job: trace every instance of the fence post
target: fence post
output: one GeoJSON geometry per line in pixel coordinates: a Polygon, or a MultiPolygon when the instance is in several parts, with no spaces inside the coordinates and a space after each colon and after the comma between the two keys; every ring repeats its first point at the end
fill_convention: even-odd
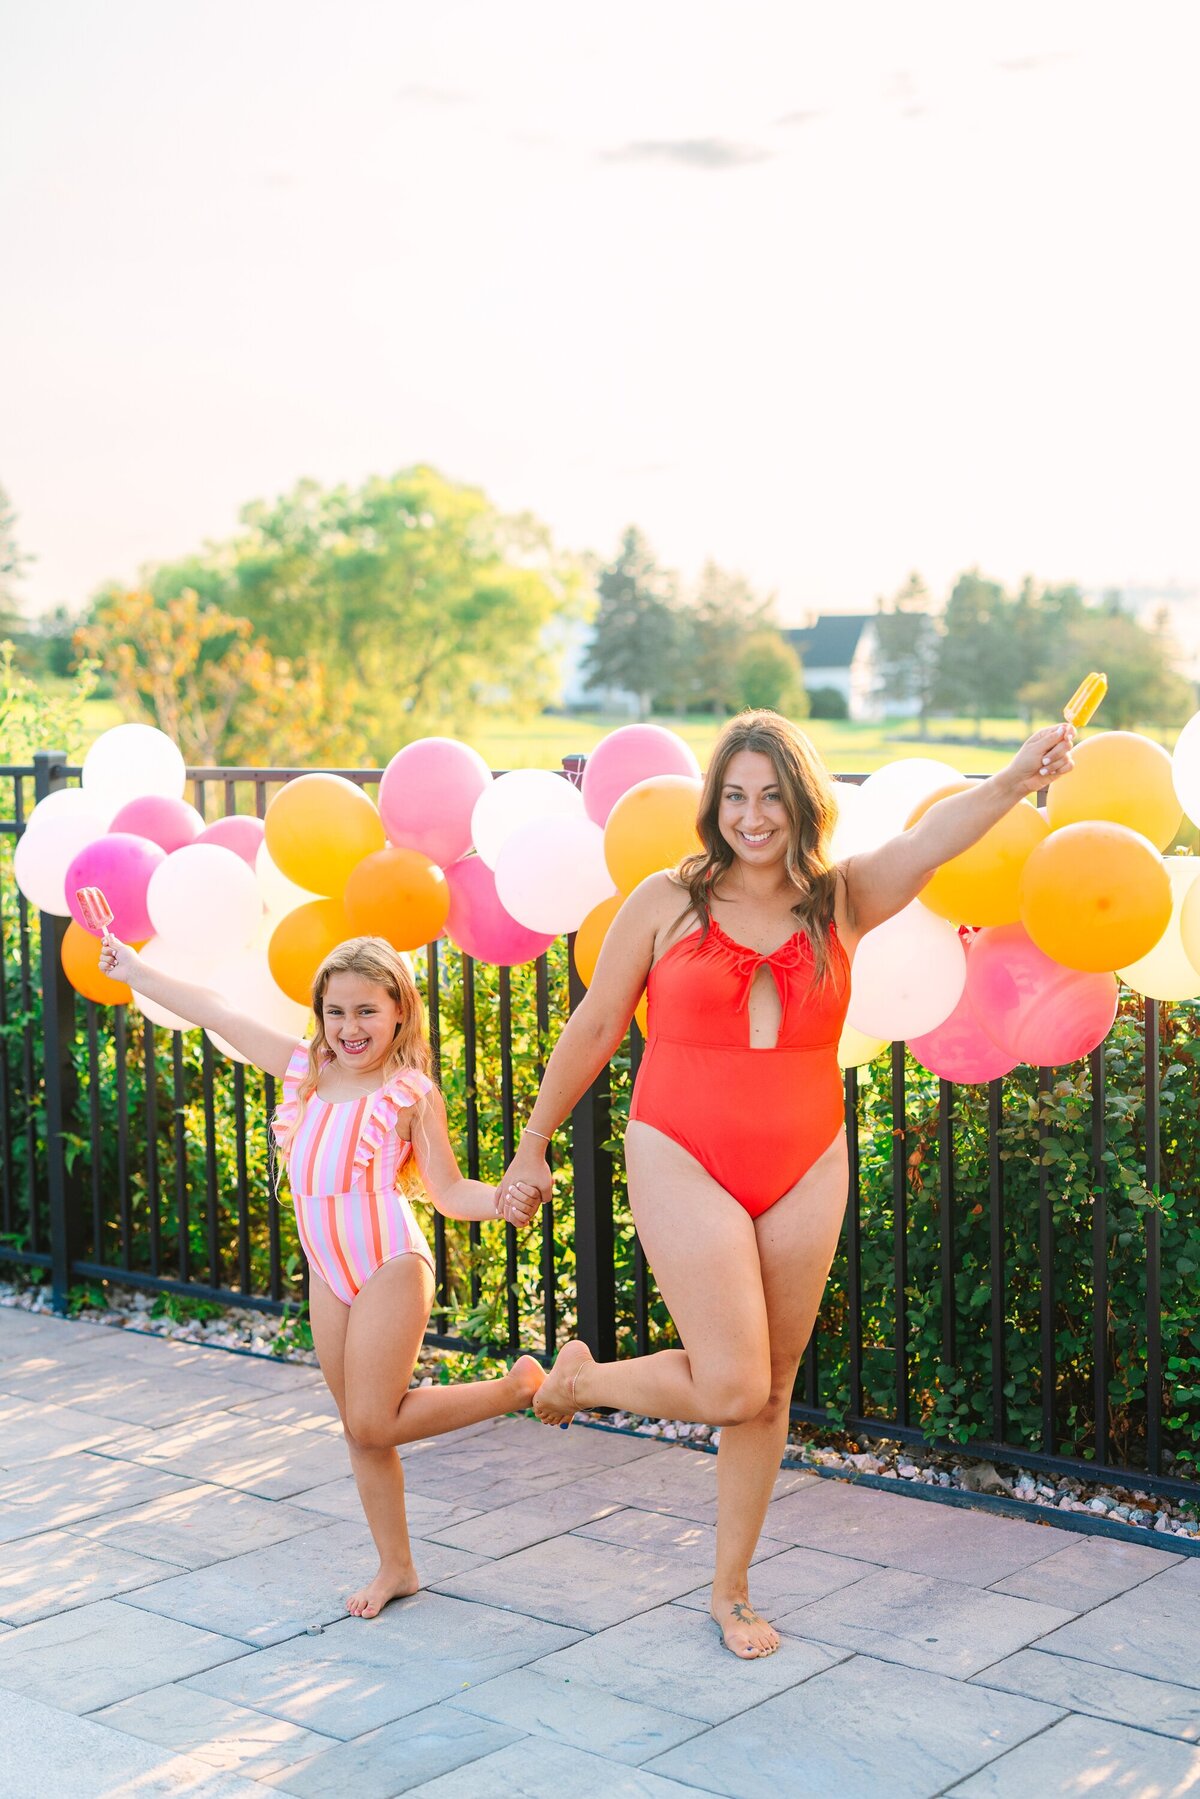
{"type": "MultiPolygon", "coordinates": [[[[613,1187],[611,1153],[605,1146],[610,1138],[610,1079],[607,1067],[572,1111],[574,1201],[578,1334],[598,1360],[613,1360],[616,1356],[614,1236],[612,1202],[613,1187]]],[[[586,990],[575,968],[572,936],[569,940],[569,1008],[573,1012],[586,990]]],[[[580,787],[586,756],[574,754],[562,757],[564,772],[573,785],[580,787]]]]}
{"type": "MultiPolygon", "coordinates": [[[[65,1312],[73,1264],[78,1259],[80,1219],[76,1185],[67,1172],[64,1137],[67,1121],[74,1117],[77,1083],[71,1053],[75,1030],[75,994],[63,971],[60,950],[69,920],[43,912],[39,914],[43,1032],[44,1109],[51,1260],[52,1304],[56,1312],[65,1312]]],[[[41,751],[34,754],[35,797],[38,801],[67,786],[65,751],[41,751]]]]}

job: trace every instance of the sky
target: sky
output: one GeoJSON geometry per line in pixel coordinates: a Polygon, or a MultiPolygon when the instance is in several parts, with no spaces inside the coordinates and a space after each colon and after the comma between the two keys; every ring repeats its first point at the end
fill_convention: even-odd
{"type": "Polygon", "coordinates": [[[104,0],[0,0],[0,343],[0,481],[18,515],[25,610],[81,605],[99,585],[233,534],[240,507],[308,476],[332,485],[426,461],[547,522],[562,547],[610,554],[630,521],[688,578],[711,556],[776,596],[783,623],[823,610],[869,609],[917,568],[938,594],[968,565],[1013,583],[1023,576],[1199,593],[1200,270],[1194,243],[1200,116],[1194,89],[1200,18],[1193,5],[862,0],[633,0],[588,7],[555,0],[104,0]]]}

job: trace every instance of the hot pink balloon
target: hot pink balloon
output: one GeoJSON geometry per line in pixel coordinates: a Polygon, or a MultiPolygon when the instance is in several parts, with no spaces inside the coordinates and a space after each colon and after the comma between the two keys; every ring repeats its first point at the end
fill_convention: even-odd
{"type": "Polygon", "coordinates": [[[446,870],[472,848],[471,815],[479,796],[491,785],[492,773],[479,753],[456,740],[430,736],[405,746],[392,758],[382,776],[378,798],[379,811],[388,840],[394,846],[416,849],[446,870]]]}
{"type": "Polygon", "coordinates": [[[161,794],[144,794],[128,801],[114,814],[109,827],[110,832],[131,834],[153,841],[168,854],[194,841],[203,827],[203,820],[198,810],[181,799],[161,794]]]}
{"type": "Polygon", "coordinates": [[[582,794],[587,815],[595,822],[603,826],[617,800],[641,781],[660,775],[682,775],[697,779],[701,772],[696,756],[683,739],[666,728],[650,724],[637,724],[618,728],[607,735],[587,758],[582,781],[582,794]]]}
{"type": "Polygon", "coordinates": [[[1059,1066],[1089,1054],[1108,1034],[1116,1013],[1119,986],[1114,974],[1086,972],[1064,968],[1036,946],[1019,923],[982,929],[972,942],[968,958],[966,996],[977,1019],[994,1042],[1017,1060],[1031,1065],[1059,1066]]]}
{"type": "Polygon", "coordinates": [[[451,902],[445,933],[467,954],[480,961],[501,966],[509,966],[530,961],[546,951],[555,940],[554,936],[535,932],[520,924],[505,911],[497,895],[494,873],[479,856],[470,856],[456,863],[446,871],[446,879],[451,891],[451,902]]]}
{"type": "Polygon", "coordinates": [[[251,816],[235,815],[222,818],[205,827],[194,840],[198,843],[206,843],[229,849],[242,858],[252,869],[256,867],[257,854],[264,840],[265,828],[262,820],[251,816]]]}
{"type": "MultiPolygon", "coordinates": [[[[954,1010],[945,1021],[926,1034],[909,1040],[908,1048],[921,1064],[942,1079],[962,1083],[981,1083],[1000,1078],[1015,1066],[1017,1058],[1000,1047],[981,1026],[964,991],[954,1010]]],[[[971,949],[967,949],[967,980],[970,981],[971,949]]]]}
{"type": "Polygon", "coordinates": [[[148,839],[128,833],[109,833],[95,840],[75,857],[66,873],[65,884],[71,915],[85,930],[89,928],[76,896],[77,889],[93,886],[102,889],[113,912],[112,931],[126,942],[141,943],[156,934],[146,906],[148,884],[156,869],[166,861],[166,852],[148,839]]]}

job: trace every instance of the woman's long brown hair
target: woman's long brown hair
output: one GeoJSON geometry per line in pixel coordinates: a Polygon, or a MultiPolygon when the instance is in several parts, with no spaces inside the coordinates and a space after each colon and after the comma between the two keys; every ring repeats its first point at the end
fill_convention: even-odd
{"type": "Polygon", "coordinates": [[[733,756],[744,750],[766,755],[773,765],[789,824],[785,869],[798,894],[791,910],[810,941],[814,958],[814,981],[822,980],[828,967],[830,929],[833,922],[837,874],[829,856],[830,839],[837,813],[830,776],[810,740],[791,722],[775,712],[765,709],[741,713],[728,723],[716,742],[703,787],[696,825],[703,848],[680,863],[675,876],[688,891],[691,910],[698,917],[705,936],[711,922],[710,900],[713,890],[735,861],[734,851],[721,834],[718,819],[727,766],[733,756]]]}

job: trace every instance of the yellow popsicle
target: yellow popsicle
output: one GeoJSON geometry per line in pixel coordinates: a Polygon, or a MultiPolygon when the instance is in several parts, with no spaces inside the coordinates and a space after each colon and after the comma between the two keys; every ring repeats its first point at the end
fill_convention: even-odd
{"type": "Polygon", "coordinates": [[[1092,671],[1086,676],[1064,707],[1063,716],[1066,722],[1080,728],[1086,725],[1102,701],[1107,691],[1107,677],[1105,673],[1092,671]]]}

